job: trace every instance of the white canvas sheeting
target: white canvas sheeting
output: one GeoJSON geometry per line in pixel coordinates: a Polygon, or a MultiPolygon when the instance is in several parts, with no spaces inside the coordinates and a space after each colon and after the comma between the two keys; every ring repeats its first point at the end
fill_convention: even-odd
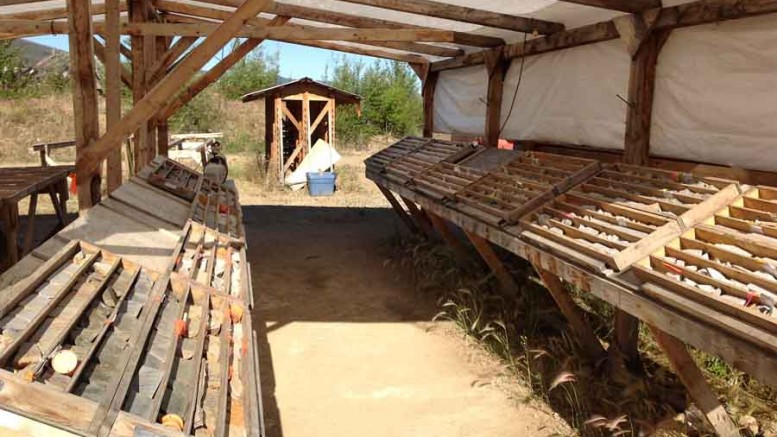
{"type": "Polygon", "coordinates": [[[505,124],[520,75],[521,59],[513,60],[505,79],[501,114],[503,129],[501,137],[595,146],[613,149],[623,149],[627,105],[619,97],[627,98],[630,66],[630,60],[622,43],[616,40],[547,53],[526,58],[521,82],[512,113],[505,124]]]}
{"type": "Polygon", "coordinates": [[[434,105],[434,126],[436,132],[447,133],[455,133],[478,136],[483,135],[485,125],[486,103],[488,83],[487,69],[483,64],[464,68],[440,72],[438,81],[435,88],[434,105]]]}
{"type": "Polygon", "coordinates": [[[777,172],[777,14],[675,30],[661,52],[657,72],[651,139],[651,154],[777,172]]]}

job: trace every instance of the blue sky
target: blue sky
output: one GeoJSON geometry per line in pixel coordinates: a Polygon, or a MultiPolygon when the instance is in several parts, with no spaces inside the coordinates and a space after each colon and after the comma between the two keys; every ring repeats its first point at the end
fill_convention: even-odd
{"type": "MultiPolygon", "coordinates": [[[[267,41],[260,46],[268,53],[278,52],[280,56],[280,76],[295,79],[307,76],[319,80],[324,78],[326,65],[332,63],[334,59],[343,55],[339,52],[272,41],[267,41]]],[[[54,35],[26,38],[32,41],[63,50],[68,50],[68,41],[65,35],[54,35]]],[[[366,63],[375,62],[375,58],[358,55],[346,54],[345,56],[355,60],[361,60],[366,63]]],[[[210,68],[223,55],[219,53],[216,58],[207,64],[205,68],[210,68]]]]}

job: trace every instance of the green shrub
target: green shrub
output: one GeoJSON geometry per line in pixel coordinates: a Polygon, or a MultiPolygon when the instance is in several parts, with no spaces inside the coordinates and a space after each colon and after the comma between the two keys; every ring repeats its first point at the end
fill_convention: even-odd
{"type": "Polygon", "coordinates": [[[273,86],[278,82],[279,74],[279,54],[276,52],[272,54],[267,54],[260,48],[258,48],[232,67],[218,82],[218,87],[221,92],[227,99],[236,100],[248,93],[273,86]]]}
{"type": "Polygon", "coordinates": [[[390,61],[376,62],[368,65],[345,57],[336,59],[325,79],[335,87],[358,94],[362,97],[362,114],[360,118],[353,107],[338,108],[338,113],[336,129],[340,145],[363,145],[375,134],[386,134],[396,136],[416,134],[420,133],[423,117],[423,106],[418,79],[409,67],[403,63],[390,61]]]}
{"type": "Polygon", "coordinates": [[[220,103],[220,98],[212,89],[207,89],[178,110],[176,114],[172,116],[169,123],[173,133],[199,133],[214,132],[218,131],[222,128],[221,124],[224,116],[220,103]]]}

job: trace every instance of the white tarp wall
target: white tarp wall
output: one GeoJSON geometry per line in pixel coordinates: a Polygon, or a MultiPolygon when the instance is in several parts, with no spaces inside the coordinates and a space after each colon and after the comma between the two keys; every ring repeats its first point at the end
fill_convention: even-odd
{"type": "Polygon", "coordinates": [[[505,78],[501,113],[502,119],[500,126],[504,126],[501,137],[582,145],[593,145],[604,148],[623,149],[627,106],[618,96],[627,99],[630,67],[630,59],[622,43],[616,40],[556,51],[526,58],[520,86],[515,94],[521,69],[521,59],[514,59],[505,78]],[[514,95],[516,95],[514,107],[506,123],[514,95]]]}
{"type": "Polygon", "coordinates": [[[777,14],[674,30],[660,55],[657,71],[651,138],[651,154],[777,172],[777,14]]]}
{"type": "Polygon", "coordinates": [[[488,84],[487,68],[483,65],[469,67],[440,72],[434,95],[434,123],[435,131],[445,133],[454,133],[477,136],[483,136],[485,127],[486,103],[488,84]]]}
{"type": "MultiPolygon", "coordinates": [[[[651,155],[777,172],[777,14],[674,30],[658,59],[651,138],[651,155]]],[[[614,149],[623,149],[627,106],[618,96],[627,99],[630,62],[624,46],[616,40],[526,57],[523,76],[513,111],[502,133],[503,138],[574,144],[614,149]]],[[[487,74],[483,66],[440,72],[435,97],[435,131],[483,136],[487,85],[487,74]]],[[[520,59],[515,59],[509,69],[504,85],[502,123],[507,117],[520,70],[520,59]]],[[[685,1],[665,1],[666,7],[685,1]]]]}

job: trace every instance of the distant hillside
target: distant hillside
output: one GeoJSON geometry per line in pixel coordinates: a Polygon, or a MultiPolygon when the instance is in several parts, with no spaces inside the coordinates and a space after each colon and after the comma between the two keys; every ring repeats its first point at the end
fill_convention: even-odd
{"type": "Polygon", "coordinates": [[[45,68],[51,64],[54,60],[67,56],[67,52],[30,41],[22,39],[19,39],[12,41],[11,46],[19,49],[21,55],[25,62],[29,67],[40,68],[45,68]]]}

